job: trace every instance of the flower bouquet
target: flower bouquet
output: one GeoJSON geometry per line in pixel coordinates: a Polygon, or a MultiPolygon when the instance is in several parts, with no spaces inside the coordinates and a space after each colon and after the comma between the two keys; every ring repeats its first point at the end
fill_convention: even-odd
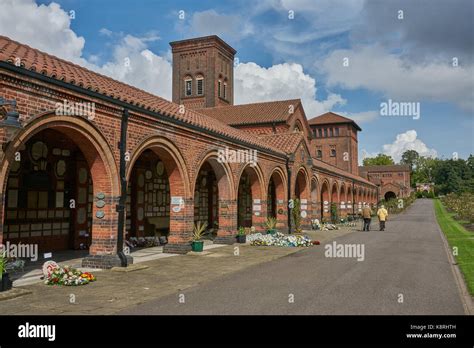
{"type": "Polygon", "coordinates": [[[57,266],[51,270],[45,280],[45,284],[50,285],[55,285],[74,286],[83,285],[87,284],[96,280],[95,276],[88,272],[82,272],[76,269],[66,266],[65,267],[57,266]]]}
{"type": "Polygon", "coordinates": [[[285,235],[279,232],[274,233],[276,234],[268,234],[264,235],[260,233],[252,234],[248,236],[248,240],[252,246],[268,246],[291,247],[305,247],[313,245],[311,240],[308,237],[300,235],[285,235]]]}

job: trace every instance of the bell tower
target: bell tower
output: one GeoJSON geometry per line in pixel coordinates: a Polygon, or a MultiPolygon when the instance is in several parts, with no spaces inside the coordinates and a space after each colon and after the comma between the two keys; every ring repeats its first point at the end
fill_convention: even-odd
{"type": "Polygon", "coordinates": [[[233,91],[233,69],[235,50],[225,42],[217,35],[203,37],[170,42],[173,58],[172,87],[172,101],[178,104],[182,104],[190,108],[196,109],[209,107],[233,105],[234,100],[233,91]]]}

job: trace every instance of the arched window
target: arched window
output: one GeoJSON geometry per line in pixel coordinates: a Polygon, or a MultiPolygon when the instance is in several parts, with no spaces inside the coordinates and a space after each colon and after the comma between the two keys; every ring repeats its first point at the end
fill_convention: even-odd
{"type": "Polygon", "coordinates": [[[219,98],[220,96],[221,98],[221,87],[222,83],[221,80],[218,80],[217,93],[219,98]]]}
{"type": "Polygon", "coordinates": [[[227,82],[224,82],[223,89],[223,98],[226,99],[227,99],[227,82]]]}
{"type": "Polygon", "coordinates": [[[185,79],[185,85],[184,83],[185,89],[185,96],[191,96],[192,94],[192,78],[189,76],[188,75],[185,79]]]}
{"type": "Polygon", "coordinates": [[[204,95],[204,77],[201,75],[200,75],[196,77],[196,85],[197,95],[201,96],[204,95]]]}
{"type": "Polygon", "coordinates": [[[331,157],[336,157],[336,150],[335,149],[331,149],[331,157]]]}
{"type": "Polygon", "coordinates": [[[322,150],[317,150],[317,158],[322,158],[322,150]]]}
{"type": "Polygon", "coordinates": [[[301,123],[299,120],[296,120],[293,130],[295,132],[301,132],[303,128],[302,124],[301,123]]]}

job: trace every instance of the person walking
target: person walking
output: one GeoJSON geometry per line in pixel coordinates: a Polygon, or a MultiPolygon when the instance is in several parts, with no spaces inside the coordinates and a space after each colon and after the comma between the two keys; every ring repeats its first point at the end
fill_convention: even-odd
{"type": "Polygon", "coordinates": [[[384,205],[381,205],[377,212],[378,220],[379,218],[380,227],[380,231],[384,231],[385,227],[385,224],[388,217],[388,212],[385,208],[384,205]]]}
{"type": "Polygon", "coordinates": [[[362,210],[362,215],[364,223],[363,227],[363,231],[369,231],[370,229],[371,218],[372,214],[372,210],[371,210],[369,205],[367,203],[362,210]]]}

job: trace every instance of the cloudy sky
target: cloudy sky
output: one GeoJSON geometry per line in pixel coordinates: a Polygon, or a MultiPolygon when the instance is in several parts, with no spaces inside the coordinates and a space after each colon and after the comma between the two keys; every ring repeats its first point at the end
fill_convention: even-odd
{"type": "Polygon", "coordinates": [[[83,0],[0,0],[0,34],[30,45],[167,98],[171,100],[171,59],[169,41],[212,34],[219,35],[237,50],[238,64],[235,69],[235,103],[242,103],[301,97],[308,119],[331,110],[354,118],[363,130],[359,135],[360,156],[386,153],[398,160],[405,150],[414,149],[424,155],[451,158],[454,152],[465,159],[474,149],[474,0],[261,0],[223,1],[83,0]],[[381,104],[389,101],[419,103],[420,116],[381,116],[381,104]]]}

